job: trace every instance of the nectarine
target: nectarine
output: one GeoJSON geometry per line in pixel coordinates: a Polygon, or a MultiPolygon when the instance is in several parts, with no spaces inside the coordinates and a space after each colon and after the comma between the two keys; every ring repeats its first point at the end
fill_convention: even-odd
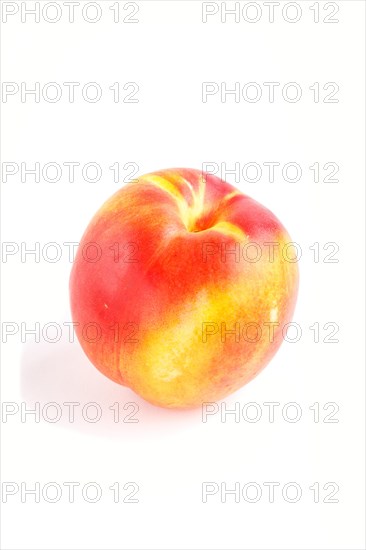
{"type": "Polygon", "coordinates": [[[197,170],[177,168],[147,174],[116,192],[97,212],[87,228],[78,249],[70,279],[71,310],[79,340],[90,361],[103,373],[115,382],[129,387],[149,402],[163,407],[186,408],[221,399],[238,389],[254,377],[271,359],[282,342],[282,327],[291,320],[298,288],[298,268],[288,252],[289,235],[273,213],[229,184],[212,175],[197,170]]]}

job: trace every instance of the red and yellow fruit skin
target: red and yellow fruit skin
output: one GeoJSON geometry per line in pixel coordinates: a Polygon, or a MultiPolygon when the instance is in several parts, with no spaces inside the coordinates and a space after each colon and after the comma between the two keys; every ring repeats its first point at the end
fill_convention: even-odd
{"type": "Polygon", "coordinates": [[[266,208],[215,176],[197,170],[177,168],[147,174],[119,190],[98,211],[85,231],[76,256],[70,279],[71,310],[77,336],[90,361],[105,375],[116,382],[129,387],[146,400],[158,406],[173,408],[189,408],[221,399],[243,386],[265,367],[280,346],[282,339],[282,327],[291,320],[298,290],[298,271],[296,262],[287,261],[282,253],[284,246],[292,240],[277,218],[266,208]],[[255,258],[255,247],[239,258],[228,251],[255,242],[262,253],[259,261],[247,261],[247,257],[255,258]],[[273,256],[270,261],[268,243],[276,243],[273,256]],[[239,342],[236,334],[224,333],[237,327],[240,331],[239,342]],[[259,324],[263,333],[256,342],[256,328],[259,324]],[[97,243],[100,257],[95,262],[96,247],[87,243],[97,243]],[[248,331],[244,339],[242,332],[246,326],[248,331]],[[92,328],[99,327],[99,334],[92,328]]]}

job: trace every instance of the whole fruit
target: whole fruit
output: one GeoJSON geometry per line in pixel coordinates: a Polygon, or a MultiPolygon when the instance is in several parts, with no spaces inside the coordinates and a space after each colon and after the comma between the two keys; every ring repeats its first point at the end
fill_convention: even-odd
{"type": "Polygon", "coordinates": [[[298,287],[298,270],[289,235],[274,214],[260,204],[217,177],[197,170],[178,168],[147,174],[116,192],[97,212],[86,229],[77,252],[70,279],[71,308],[77,336],[90,361],[104,374],[115,382],[129,387],[149,402],[164,407],[187,408],[218,400],[239,389],[265,367],[277,350],[283,338],[283,328],[292,318],[298,287]]]}

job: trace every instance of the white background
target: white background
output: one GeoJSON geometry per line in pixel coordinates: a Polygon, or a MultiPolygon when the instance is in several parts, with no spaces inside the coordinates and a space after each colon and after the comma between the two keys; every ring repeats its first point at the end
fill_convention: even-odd
{"type": "Polygon", "coordinates": [[[2,321],[17,323],[20,331],[7,339],[2,352],[2,399],[19,407],[58,402],[64,416],[55,424],[28,414],[22,423],[20,413],[2,418],[2,481],[31,486],[55,482],[64,488],[59,503],[37,502],[29,495],[23,504],[20,490],[2,505],[2,548],[11,549],[363,549],[364,373],[362,348],[364,337],[363,304],[364,86],[364,2],[358,1],[337,2],[339,23],[325,23],[323,18],[333,10],[320,3],[320,23],[314,23],[313,2],[298,2],[303,14],[297,23],[286,22],[279,7],[273,23],[268,22],[268,8],[258,1],[263,15],[257,23],[220,21],[220,12],[202,23],[202,2],[140,1],[137,23],[113,23],[112,1],[99,2],[103,17],[96,24],[87,23],[75,8],[75,23],[69,23],[67,9],[61,2],[62,20],[53,24],[28,16],[23,24],[19,12],[2,25],[2,81],[19,83],[76,82],[98,82],[104,91],[98,103],[85,102],[77,88],[74,104],[68,101],[66,91],[57,103],[12,95],[3,104],[3,162],[26,163],[99,163],[104,173],[97,183],[86,182],[78,169],[73,183],[68,181],[66,168],[59,182],[35,181],[31,174],[22,182],[19,172],[2,184],[2,240],[24,248],[56,241],[62,248],[62,257],[56,264],[28,254],[23,262],[20,253],[3,258],[2,321]],[[228,173],[226,179],[274,211],[301,248],[299,297],[294,319],[303,329],[298,343],[285,343],[267,368],[256,379],[224,402],[228,409],[255,401],[263,414],[258,422],[215,414],[202,423],[201,411],[177,412],[158,409],[100,375],[83,354],[78,343],[70,343],[64,322],[69,321],[68,280],[71,265],[64,242],[78,241],[95,210],[124,182],[123,165],[136,162],[139,173],[177,166],[201,168],[204,162],[235,164],[258,163],[263,167],[262,178],[254,184],[228,173]],[[218,93],[202,103],[201,82],[260,83],[264,95],[259,102],[221,100],[218,93]],[[231,494],[223,504],[220,491],[202,503],[202,482],[235,484],[258,483],[264,492],[258,502],[236,501],[231,494]],[[56,321],[64,328],[61,340],[53,344],[30,335],[22,343],[20,323],[30,327],[56,321]],[[262,162],[297,162],[303,169],[299,182],[285,182],[279,173],[271,184],[262,162]],[[98,483],[103,492],[99,503],[85,503],[78,488],[71,504],[63,482],[98,483]],[[115,82],[138,82],[138,103],[114,103],[110,87],[115,82]],[[114,503],[110,487],[114,482],[139,484],[138,503],[114,503]],[[338,163],[337,183],[314,182],[313,163],[338,163]],[[123,410],[124,403],[136,402],[138,423],[114,422],[110,406],[119,401],[122,419],[133,409],[123,410]],[[81,417],[80,408],[88,402],[97,402],[104,413],[100,421],[92,424],[81,417]],[[281,97],[282,86],[295,81],[302,87],[302,99],[292,104],[281,97]],[[281,496],[284,483],[296,482],[303,492],[299,502],[289,503],[281,496]],[[302,414],[298,422],[285,421],[281,412],[288,402],[297,402],[302,414]],[[338,83],[337,103],[323,103],[326,82],[338,83]],[[324,244],[337,243],[336,263],[324,263],[324,244]],[[322,328],[327,322],[338,324],[337,343],[323,342],[330,331],[322,328]],[[80,402],[74,424],[67,420],[66,401],[80,402]],[[336,403],[335,423],[325,422],[325,403],[336,403]],[[329,482],[339,485],[335,503],[323,502],[332,490],[322,488],[329,482]],[[262,82],[280,82],[273,104],[262,82]],[[281,483],[271,504],[264,481],[281,483]],[[119,161],[122,175],[116,184],[109,166],[119,161]],[[274,422],[269,422],[267,402],[278,402],[274,422]],[[313,82],[320,82],[320,102],[314,102],[313,82]],[[314,503],[313,483],[320,485],[320,503],[314,503]],[[314,262],[313,243],[320,243],[320,261],[314,262]],[[316,401],[321,409],[319,423],[310,408],[316,401]],[[313,323],[320,325],[320,342],[314,342],[313,323]]]}

